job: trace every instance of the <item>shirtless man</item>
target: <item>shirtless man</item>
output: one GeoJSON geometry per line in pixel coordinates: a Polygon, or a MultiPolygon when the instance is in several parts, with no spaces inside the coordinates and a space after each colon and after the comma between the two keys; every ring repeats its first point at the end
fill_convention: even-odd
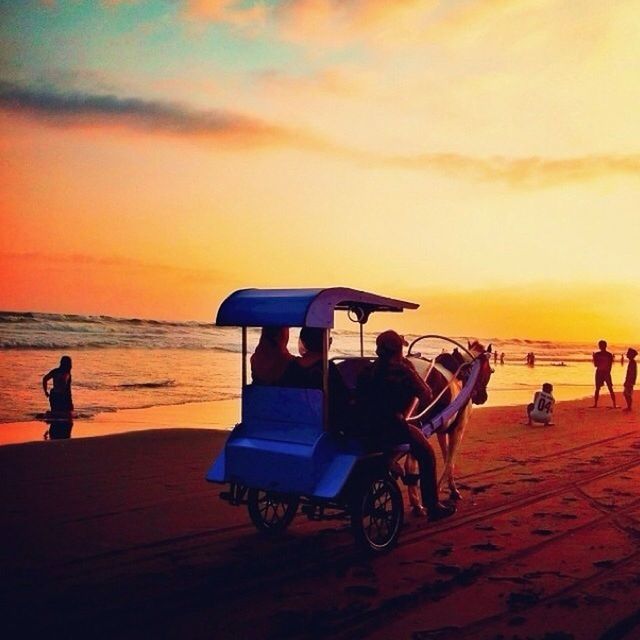
{"type": "Polygon", "coordinates": [[[74,410],[71,393],[71,374],[72,362],[70,356],[62,356],[59,367],[53,369],[42,378],[42,384],[45,395],[49,400],[52,413],[70,413],[74,410]],[[47,384],[50,379],[54,382],[50,392],[47,384]]]}
{"type": "Polygon", "coordinates": [[[607,342],[601,339],[598,344],[599,351],[593,353],[593,364],[596,369],[595,374],[595,385],[594,402],[593,409],[598,406],[599,395],[601,387],[606,384],[610,394],[613,408],[617,408],[615,396],[613,389],[611,374],[612,365],[614,360],[614,355],[607,351],[607,342]]]}

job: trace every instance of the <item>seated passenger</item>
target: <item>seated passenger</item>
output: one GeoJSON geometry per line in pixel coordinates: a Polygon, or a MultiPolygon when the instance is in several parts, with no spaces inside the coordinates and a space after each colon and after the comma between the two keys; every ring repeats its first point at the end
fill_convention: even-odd
{"type": "Polygon", "coordinates": [[[258,345],[250,360],[252,378],[253,384],[264,385],[280,385],[286,370],[295,357],[288,352],[289,327],[263,327],[258,345]]]}
{"type": "MultiPolygon", "coordinates": [[[[323,350],[324,330],[319,328],[303,327],[300,332],[299,345],[300,356],[293,359],[289,365],[282,381],[283,386],[319,389],[323,389],[323,350]]],[[[335,364],[329,360],[328,365],[328,377],[330,422],[332,426],[339,426],[343,421],[350,405],[350,393],[343,380],[335,364]]],[[[332,342],[329,338],[329,347],[332,342]]]]}
{"type": "Polygon", "coordinates": [[[443,505],[439,502],[436,472],[436,459],[432,447],[420,429],[406,421],[405,417],[416,397],[422,406],[428,405],[432,398],[431,390],[417,373],[413,367],[403,356],[402,347],[407,344],[403,337],[390,329],[379,335],[376,341],[378,359],[359,378],[357,388],[357,401],[367,428],[374,441],[374,445],[383,449],[390,449],[399,444],[410,444],[412,456],[418,460],[422,503],[426,506],[429,519],[433,521],[452,515],[455,511],[455,507],[443,505]]]}

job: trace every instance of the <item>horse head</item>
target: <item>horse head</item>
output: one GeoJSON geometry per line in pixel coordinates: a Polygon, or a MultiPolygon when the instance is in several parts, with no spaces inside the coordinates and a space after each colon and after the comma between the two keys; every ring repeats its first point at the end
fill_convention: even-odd
{"type": "Polygon", "coordinates": [[[472,342],[468,342],[468,350],[472,355],[474,360],[480,360],[481,366],[479,374],[471,396],[473,404],[480,405],[484,404],[488,400],[487,387],[491,376],[494,371],[490,365],[490,356],[492,349],[490,344],[486,349],[479,341],[475,340],[472,342]]]}

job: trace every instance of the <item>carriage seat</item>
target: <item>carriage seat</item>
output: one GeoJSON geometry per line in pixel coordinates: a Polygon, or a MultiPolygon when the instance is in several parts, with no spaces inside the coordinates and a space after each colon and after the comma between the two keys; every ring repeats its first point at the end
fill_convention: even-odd
{"type": "Polygon", "coordinates": [[[369,357],[355,357],[353,358],[335,358],[331,361],[335,363],[344,383],[351,392],[355,392],[357,381],[360,374],[368,368],[375,360],[375,358],[369,357]]]}

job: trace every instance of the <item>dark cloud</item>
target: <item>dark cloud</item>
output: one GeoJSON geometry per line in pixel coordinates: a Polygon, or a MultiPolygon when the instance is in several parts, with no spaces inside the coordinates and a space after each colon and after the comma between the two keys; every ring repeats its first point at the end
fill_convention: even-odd
{"type": "Polygon", "coordinates": [[[497,156],[482,157],[451,153],[423,154],[411,156],[387,156],[365,152],[332,143],[308,132],[292,129],[222,110],[196,110],[180,104],[105,94],[35,89],[0,80],[0,110],[38,119],[54,126],[83,126],[102,127],[117,126],[136,131],[197,139],[212,140],[221,145],[231,147],[284,146],[329,154],[365,166],[389,166],[430,172],[465,180],[503,183],[515,188],[538,188],[573,182],[585,182],[607,176],[623,176],[640,177],[640,154],[616,155],[604,154],[562,158],[531,157],[515,158],[497,156]]]}
{"type": "MultiPolygon", "coordinates": [[[[107,94],[94,94],[79,92],[61,92],[35,89],[0,80],[0,110],[37,118],[58,126],[93,125],[98,126],[119,125],[128,128],[153,133],[165,133],[178,136],[208,137],[243,144],[274,144],[291,142],[295,134],[287,129],[240,115],[221,110],[204,111],[191,109],[183,105],[107,94]]],[[[309,144],[309,138],[302,137],[302,141],[309,144]]]]}

